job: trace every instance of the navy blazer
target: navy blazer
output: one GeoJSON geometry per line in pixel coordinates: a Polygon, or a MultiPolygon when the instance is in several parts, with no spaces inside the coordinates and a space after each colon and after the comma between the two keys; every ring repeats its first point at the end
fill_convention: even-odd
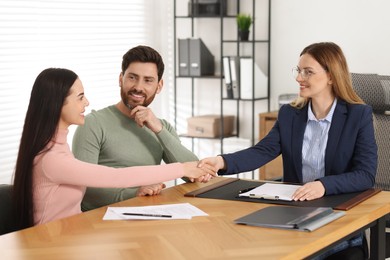
{"type": "MultiPolygon", "coordinates": [[[[319,179],[324,186],[326,195],[362,191],[374,186],[377,166],[377,148],[374,133],[372,109],[369,105],[351,104],[338,100],[336,105],[328,135],[328,139],[325,154],[325,176],[319,179]]],[[[302,149],[304,134],[308,118],[308,104],[300,110],[289,105],[285,105],[280,108],[277,121],[267,136],[254,146],[234,153],[222,155],[226,163],[227,169],[218,173],[222,175],[233,174],[255,170],[282,154],[283,162],[283,182],[302,183],[302,149]]]]}

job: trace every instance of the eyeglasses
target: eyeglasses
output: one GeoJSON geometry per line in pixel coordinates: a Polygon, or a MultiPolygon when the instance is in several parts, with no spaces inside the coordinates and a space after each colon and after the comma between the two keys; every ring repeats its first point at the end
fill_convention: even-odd
{"type": "Polygon", "coordinates": [[[326,70],[322,70],[322,71],[315,72],[310,69],[301,69],[297,67],[295,67],[292,69],[292,73],[295,80],[298,76],[300,74],[303,79],[306,80],[309,78],[313,75],[326,70]]]}

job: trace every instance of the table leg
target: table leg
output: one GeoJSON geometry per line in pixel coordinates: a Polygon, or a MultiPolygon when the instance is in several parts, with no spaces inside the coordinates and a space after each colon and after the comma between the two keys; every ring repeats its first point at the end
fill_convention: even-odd
{"type": "Polygon", "coordinates": [[[387,216],[383,216],[376,221],[376,225],[372,226],[370,229],[370,259],[374,260],[385,259],[385,247],[386,241],[385,228],[385,217],[387,216]]]}

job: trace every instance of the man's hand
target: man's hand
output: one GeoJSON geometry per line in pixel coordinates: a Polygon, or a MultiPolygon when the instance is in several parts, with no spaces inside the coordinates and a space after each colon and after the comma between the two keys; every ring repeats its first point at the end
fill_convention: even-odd
{"type": "Polygon", "coordinates": [[[161,121],[156,117],[151,109],[147,107],[139,106],[137,106],[132,109],[130,113],[130,117],[134,119],[137,124],[141,127],[145,126],[149,128],[152,131],[157,134],[161,131],[163,127],[161,121]]]}
{"type": "Polygon", "coordinates": [[[162,189],[163,189],[167,186],[163,183],[157,183],[159,184],[155,184],[144,186],[139,187],[137,191],[136,196],[140,197],[142,196],[146,196],[151,195],[149,196],[156,195],[157,195],[161,193],[162,189]]]}

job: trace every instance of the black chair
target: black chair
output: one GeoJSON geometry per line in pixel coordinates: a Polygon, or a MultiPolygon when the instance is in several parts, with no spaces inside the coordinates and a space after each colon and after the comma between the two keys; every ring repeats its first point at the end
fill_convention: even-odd
{"type": "MultiPolygon", "coordinates": [[[[368,105],[372,106],[373,110],[373,114],[375,131],[375,136],[378,148],[378,164],[375,187],[383,190],[390,191],[390,176],[389,172],[390,166],[390,118],[390,76],[386,76],[374,74],[365,74],[351,73],[353,87],[357,93],[364,101],[368,105]]],[[[390,257],[390,233],[386,232],[386,257],[390,257]]],[[[386,226],[390,229],[390,216],[388,216],[386,226]]]]}
{"type": "Polygon", "coordinates": [[[356,246],[357,247],[352,247],[345,249],[330,256],[324,259],[325,260],[360,260],[367,259],[366,253],[362,247],[356,246]]]}
{"type": "MultiPolygon", "coordinates": [[[[390,136],[389,132],[390,126],[390,76],[385,76],[374,74],[369,74],[351,73],[352,83],[354,89],[364,102],[373,108],[373,113],[375,133],[375,137],[378,148],[378,164],[375,183],[375,187],[383,190],[390,191],[390,176],[389,172],[390,166],[390,136]]],[[[369,259],[369,250],[366,238],[361,247],[351,247],[329,256],[326,260],[351,259],[369,259]]],[[[390,233],[386,233],[386,258],[390,256],[390,233]]],[[[389,215],[386,227],[390,227],[389,215]]]]}
{"type": "Polygon", "coordinates": [[[373,74],[362,74],[352,73],[352,80],[354,88],[358,94],[368,105],[372,106],[373,110],[375,132],[375,136],[378,147],[378,167],[376,177],[376,182],[375,186],[383,190],[390,191],[390,177],[389,173],[390,165],[390,137],[389,133],[390,125],[390,76],[384,76],[373,74]]]}
{"type": "Polygon", "coordinates": [[[17,230],[17,226],[15,222],[15,218],[14,207],[12,201],[12,185],[1,184],[0,187],[0,235],[6,234],[17,230]]]}

